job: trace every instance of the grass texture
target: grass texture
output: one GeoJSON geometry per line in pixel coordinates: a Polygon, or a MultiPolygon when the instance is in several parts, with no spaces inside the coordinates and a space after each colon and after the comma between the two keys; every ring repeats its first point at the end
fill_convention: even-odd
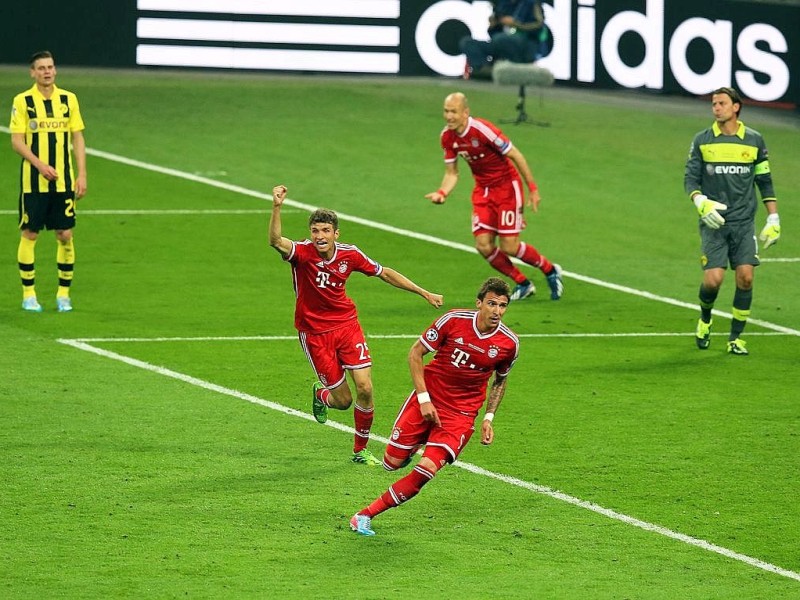
{"type": "MultiPolygon", "coordinates": [[[[495,422],[496,442],[487,448],[474,441],[461,456],[465,468],[447,467],[412,501],[375,519],[376,538],[361,538],[349,532],[348,517],[386,489],[398,475],[350,464],[352,414],[332,412],[333,427],[318,426],[309,416],[312,372],[295,339],[290,269],[266,243],[269,201],[257,196],[284,182],[294,203],[284,209],[284,235],[305,238],[308,205],[332,207],[342,215],[341,238],[445,297],[446,307],[471,307],[479,284],[494,271],[470,249],[468,168],[445,206],[433,206],[422,197],[439,186],[443,169],[438,141],[443,97],[458,88],[468,93],[474,114],[496,120],[513,116],[514,90],[461,81],[286,77],[146,71],[62,70],[58,83],[80,95],[89,148],[89,195],[79,203],[72,314],[55,313],[55,242],[47,232],[37,244],[37,288],[45,312],[27,315],[20,310],[15,202],[18,160],[8,145],[0,153],[0,187],[6,194],[0,250],[0,423],[2,506],[0,510],[0,594],[6,598],[615,598],[797,598],[800,594],[800,407],[800,295],[798,291],[800,156],[796,151],[797,127],[746,106],[741,118],[766,135],[785,235],[757,270],[752,321],[745,333],[751,356],[734,358],[723,351],[728,318],[717,315],[711,350],[698,352],[692,339],[700,274],[696,213],[682,190],[683,165],[693,134],[711,123],[710,105],[703,101],[553,89],[529,98],[529,109],[552,126],[504,125],[531,165],[544,198],[522,237],[565,268],[565,296],[551,303],[542,274],[530,272],[540,294],[510,307],[505,322],[522,336],[521,354],[495,422]]],[[[375,280],[354,276],[349,285],[373,353],[376,415],[370,446],[376,455],[411,384],[405,359],[412,341],[439,313],[418,298],[375,280]]],[[[0,68],[0,96],[7,100],[30,85],[24,66],[0,68]]],[[[729,313],[734,281],[728,277],[716,309],[729,313]]]]}

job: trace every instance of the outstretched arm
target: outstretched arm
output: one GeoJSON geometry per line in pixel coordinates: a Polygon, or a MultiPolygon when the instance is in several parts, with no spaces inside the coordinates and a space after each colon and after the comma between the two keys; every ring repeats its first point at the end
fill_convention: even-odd
{"type": "Polygon", "coordinates": [[[452,191],[455,187],[458,181],[458,172],[457,161],[445,164],[445,174],[440,187],[437,191],[425,195],[425,198],[430,200],[435,204],[443,204],[446,198],[452,191]]]}
{"type": "Polygon", "coordinates": [[[278,251],[282,256],[287,256],[291,250],[292,246],[292,242],[287,238],[282,236],[282,230],[280,210],[286,196],[287,188],[282,185],[278,185],[273,188],[273,205],[269,225],[269,237],[270,245],[278,251]]]}
{"type": "Polygon", "coordinates": [[[534,212],[538,212],[538,208],[540,201],[540,195],[536,184],[529,166],[523,154],[513,145],[510,151],[506,155],[514,164],[516,168],[526,185],[529,191],[526,203],[534,212]]]}
{"type": "Polygon", "coordinates": [[[494,438],[494,434],[492,422],[496,411],[502,401],[506,387],[507,377],[497,374],[490,388],[484,419],[481,428],[481,443],[485,445],[491,444],[494,438]]]}
{"type": "Polygon", "coordinates": [[[415,293],[423,297],[433,306],[437,308],[441,307],[443,303],[443,299],[442,295],[429,292],[416,284],[405,276],[395,270],[388,267],[384,267],[379,276],[382,280],[398,288],[415,293]]]}

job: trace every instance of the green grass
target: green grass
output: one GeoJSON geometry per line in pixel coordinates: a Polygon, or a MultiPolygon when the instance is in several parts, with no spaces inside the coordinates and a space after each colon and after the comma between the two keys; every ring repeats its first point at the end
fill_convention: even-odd
{"type": "MultiPolygon", "coordinates": [[[[17,159],[8,146],[0,154],[0,187],[7,195],[0,259],[5,284],[0,287],[0,482],[0,594],[9,598],[208,597],[257,598],[797,598],[800,582],[495,478],[448,467],[411,502],[375,519],[376,538],[360,538],[349,531],[347,519],[398,477],[349,463],[351,434],[241,398],[262,399],[308,414],[312,373],[294,337],[290,271],[266,242],[267,201],[90,155],[89,196],[80,202],[73,314],[55,314],[55,244],[48,233],[37,244],[37,288],[46,312],[26,315],[19,308],[15,215],[17,159]],[[104,338],[90,343],[102,356],[58,343],[57,339],[104,338]],[[226,388],[229,393],[196,385],[188,377],[226,388]],[[222,212],[165,215],[163,209],[222,212]],[[236,340],[236,335],[282,338],[236,340]],[[167,377],[159,366],[187,379],[167,377]],[[169,338],[222,337],[206,341],[169,338]]],[[[746,331],[751,357],[730,357],[723,352],[727,319],[717,316],[711,350],[698,353],[692,341],[699,274],[694,209],[682,193],[683,163],[692,135],[711,121],[708,104],[553,92],[532,106],[552,127],[505,126],[534,169],[544,200],[523,236],[569,271],[564,299],[547,301],[544,279],[533,274],[541,295],[510,307],[505,321],[524,338],[496,424],[496,442],[488,448],[473,441],[461,459],[483,469],[565,494],[796,573],[800,572],[800,481],[799,338],[751,323],[746,331]],[[594,279],[677,301],[677,305],[596,284],[594,279]]],[[[80,96],[89,147],[262,192],[282,181],[294,200],[469,246],[468,172],[445,206],[431,206],[422,196],[439,185],[443,169],[437,139],[442,98],[457,82],[430,82],[64,70],[59,83],[80,96]]],[[[349,284],[375,359],[376,435],[385,437],[410,384],[405,358],[413,337],[439,314],[420,299],[373,280],[355,276],[349,284]]],[[[472,306],[475,290],[492,271],[476,254],[344,220],[341,238],[445,297],[447,307],[472,306]]],[[[765,257],[800,258],[797,127],[781,125],[746,107],[743,117],[768,139],[785,236],[765,257]]],[[[753,319],[800,331],[797,262],[765,262],[757,271],[753,319]]],[[[467,89],[475,114],[497,120],[513,109],[514,91],[472,84],[467,89]]],[[[9,99],[28,84],[26,68],[1,68],[0,97],[9,99]]],[[[289,237],[303,238],[307,213],[287,206],[283,224],[289,237]]],[[[717,308],[729,312],[733,281],[726,281],[717,308]]],[[[351,413],[333,413],[333,421],[352,426],[351,413]]]]}

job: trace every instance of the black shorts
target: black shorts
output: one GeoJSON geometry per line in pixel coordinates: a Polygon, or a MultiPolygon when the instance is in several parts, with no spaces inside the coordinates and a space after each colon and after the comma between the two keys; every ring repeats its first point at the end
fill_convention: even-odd
{"type": "Polygon", "coordinates": [[[701,261],[704,270],[715,268],[727,269],[729,264],[733,270],[740,265],[759,265],[757,241],[755,235],[755,226],[753,221],[726,223],[716,231],[701,224],[700,229],[702,256],[701,261]]]}
{"type": "Polygon", "coordinates": [[[69,192],[21,193],[19,200],[19,229],[37,232],[43,229],[54,230],[65,230],[74,228],[76,220],[76,205],[74,192],[69,192]]]}

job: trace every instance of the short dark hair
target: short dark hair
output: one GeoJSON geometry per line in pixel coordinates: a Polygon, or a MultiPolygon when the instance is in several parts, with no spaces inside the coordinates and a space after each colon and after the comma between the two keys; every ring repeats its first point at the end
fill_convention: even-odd
{"type": "Polygon", "coordinates": [[[54,58],[51,52],[46,50],[42,50],[34,53],[30,59],[30,66],[33,67],[36,61],[41,59],[48,58],[52,59],[54,58]]]}
{"type": "Polygon", "coordinates": [[[740,105],[740,109],[735,112],[738,118],[742,105],[742,100],[737,90],[731,87],[721,87],[712,92],[712,95],[724,94],[728,95],[731,100],[734,104],[738,103],[740,105]]]}
{"type": "Polygon", "coordinates": [[[338,216],[334,211],[321,208],[316,210],[310,215],[308,223],[309,227],[316,223],[324,223],[331,224],[335,230],[339,230],[338,221],[338,216]]]}
{"type": "Polygon", "coordinates": [[[477,294],[477,298],[482,301],[488,292],[492,292],[499,296],[506,296],[506,298],[510,300],[510,294],[511,294],[509,285],[503,280],[497,277],[489,277],[482,285],[477,294]]]}

